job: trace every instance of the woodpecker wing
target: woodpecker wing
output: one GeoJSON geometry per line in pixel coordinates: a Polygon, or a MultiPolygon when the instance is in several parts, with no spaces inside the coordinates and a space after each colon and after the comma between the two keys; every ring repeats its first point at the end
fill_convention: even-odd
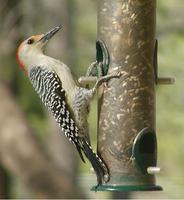
{"type": "Polygon", "coordinates": [[[91,147],[87,141],[79,135],[79,130],[73,118],[72,113],[70,110],[66,100],[65,91],[62,87],[62,82],[54,71],[49,70],[43,67],[34,67],[29,71],[29,76],[34,88],[47,108],[51,111],[62,130],[69,139],[76,147],[82,160],[85,162],[84,158],[82,153],[84,153],[91,163],[94,169],[97,176],[97,180],[100,185],[105,175],[108,180],[109,176],[108,170],[104,163],[98,155],[94,153],[91,147]]]}
{"type": "Polygon", "coordinates": [[[54,72],[42,67],[35,67],[30,70],[29,76],[34,88],[47,108],[51,111],[54,117],[64,133],[69,139],[76,147],[83,162],[85,162],[84,158],[82,154],[82,148],[81,144],[79,140],[78,131],[78,127],[76,126],[72,115],[66,100],[65,91],[62,87],[62,83],[58,77],[54,72]]]}

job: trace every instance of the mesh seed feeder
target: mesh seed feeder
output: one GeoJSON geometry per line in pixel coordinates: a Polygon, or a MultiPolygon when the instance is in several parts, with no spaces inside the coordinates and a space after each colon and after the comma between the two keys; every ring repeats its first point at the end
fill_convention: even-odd
{"type": "MultiPolygon", "coordinates": [[[[156,123],[155,89],[158,84],[173,84],[175,79],[169,78],[159,78],[157,72],[158,72],[157,61],[157,49],[158,43],[155,37],[156,0],[118,0],[114,1],[110,0],[98,0],[98,39],[96,45],[97,55],[96,61],[102,68],[102,75],[118,71],[122,74],[120,78],[111,79],[108,83],[108,87],[101,88],[98,97],[98,136],[97,141],[98,153],[103,159],[109,168],[110,178],[108,182],[97,187],[95,186],[91,189],[94,191],[145,191],[162,190],[161,186],[156,185],[155,176],[160,170],[157,166],[157,154],[156,123]]],[[[100,76],[97,68],[94,75],[100,76]]],[[[89,77],[89,80],[96,80],[96,78],[89,77]]]]}
{"type": "MultiPolygon", "coordinates": [[[[109,68],[108,73],[118,70],[123,74],[119,79],[113,79],[108,82],[108,87],[103,87],[103,93],[98,95],[98,116],[99,120],[98,127],[98,152],[106,163],[110,172],[110,180],[105,184],[101,185],[97,188],[93,186],[92,190],[103,191],[121,191],[144,190],[161,190],[162,188],[155,183],[155,173],[159,172],[157,165],[157,145],[155,120],[156,116],[155,101],[155,88],[158,83],[171,83],[173,79],[167,78],[157,78],[157,43],[155,39],[155,22],[156,0],[118,0],[114,1],[110,0],[98,0],[98,39],[103,41],[107,48],[109,56],[109,68]]],[[[104,58],[102,53],[100,53],[102,61],[104,58]]]]}

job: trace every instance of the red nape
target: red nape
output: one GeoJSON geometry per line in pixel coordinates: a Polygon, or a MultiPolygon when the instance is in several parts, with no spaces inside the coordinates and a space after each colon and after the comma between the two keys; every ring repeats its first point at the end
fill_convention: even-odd
{"type": "Polygon", "coordinates": [[[24,63],[20,60],[19,55],[20,50],[22,46],[22,45],[21,43],[17,50],[16,55],[16,59],[21,69],[27,73],[27,69],[26,71],[25,67],[24,63]]]}

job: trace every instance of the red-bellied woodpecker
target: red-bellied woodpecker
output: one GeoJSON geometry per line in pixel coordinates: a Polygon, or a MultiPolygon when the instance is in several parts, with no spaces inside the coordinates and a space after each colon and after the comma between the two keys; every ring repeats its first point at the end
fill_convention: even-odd
{"type": "Polygon", "coordinates": [[[88,112],[88,108],[90,101],[95,94],[96,90],[100,83],[109,79],[113,77],[117,77],[117,75],[109,75],[98,79],[95,85],[92,89],[88,89],[80,87],[78,83],[73,76],[70,70],[65,64],[60,61],[53,58],[45,55],[44,52],[45,47],[50,38],[56,34],[61,28],[61,26],[58,26],[53,29],[45,34],[38,35],[30,37],[20,44],[17,51],[17,59],[20,66],[28,75],[34,88],[47,108],[51,111],[57,122],[66,136],[76,147],[82,160],[84,161],[83,153],[88,158],[92,165],[97,176],[98,185],[109,180],[109,175],[108,168],[102,160],[98,155],[94,153],[90,144],[88,133],[88,124],[87,120],[88,112]]]}

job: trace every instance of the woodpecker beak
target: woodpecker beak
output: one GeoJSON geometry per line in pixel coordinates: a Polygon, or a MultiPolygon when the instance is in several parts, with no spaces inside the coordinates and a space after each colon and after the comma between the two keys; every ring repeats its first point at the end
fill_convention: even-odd
{"type": "Polygon", "coordinates": [[[51,39],[62,27],[62,25],[60,25],[52,29],[43,35],[43,37],[37,42],[41,42],[44,43],[48,41],[50,40],[48,39],[51,39]]]}

